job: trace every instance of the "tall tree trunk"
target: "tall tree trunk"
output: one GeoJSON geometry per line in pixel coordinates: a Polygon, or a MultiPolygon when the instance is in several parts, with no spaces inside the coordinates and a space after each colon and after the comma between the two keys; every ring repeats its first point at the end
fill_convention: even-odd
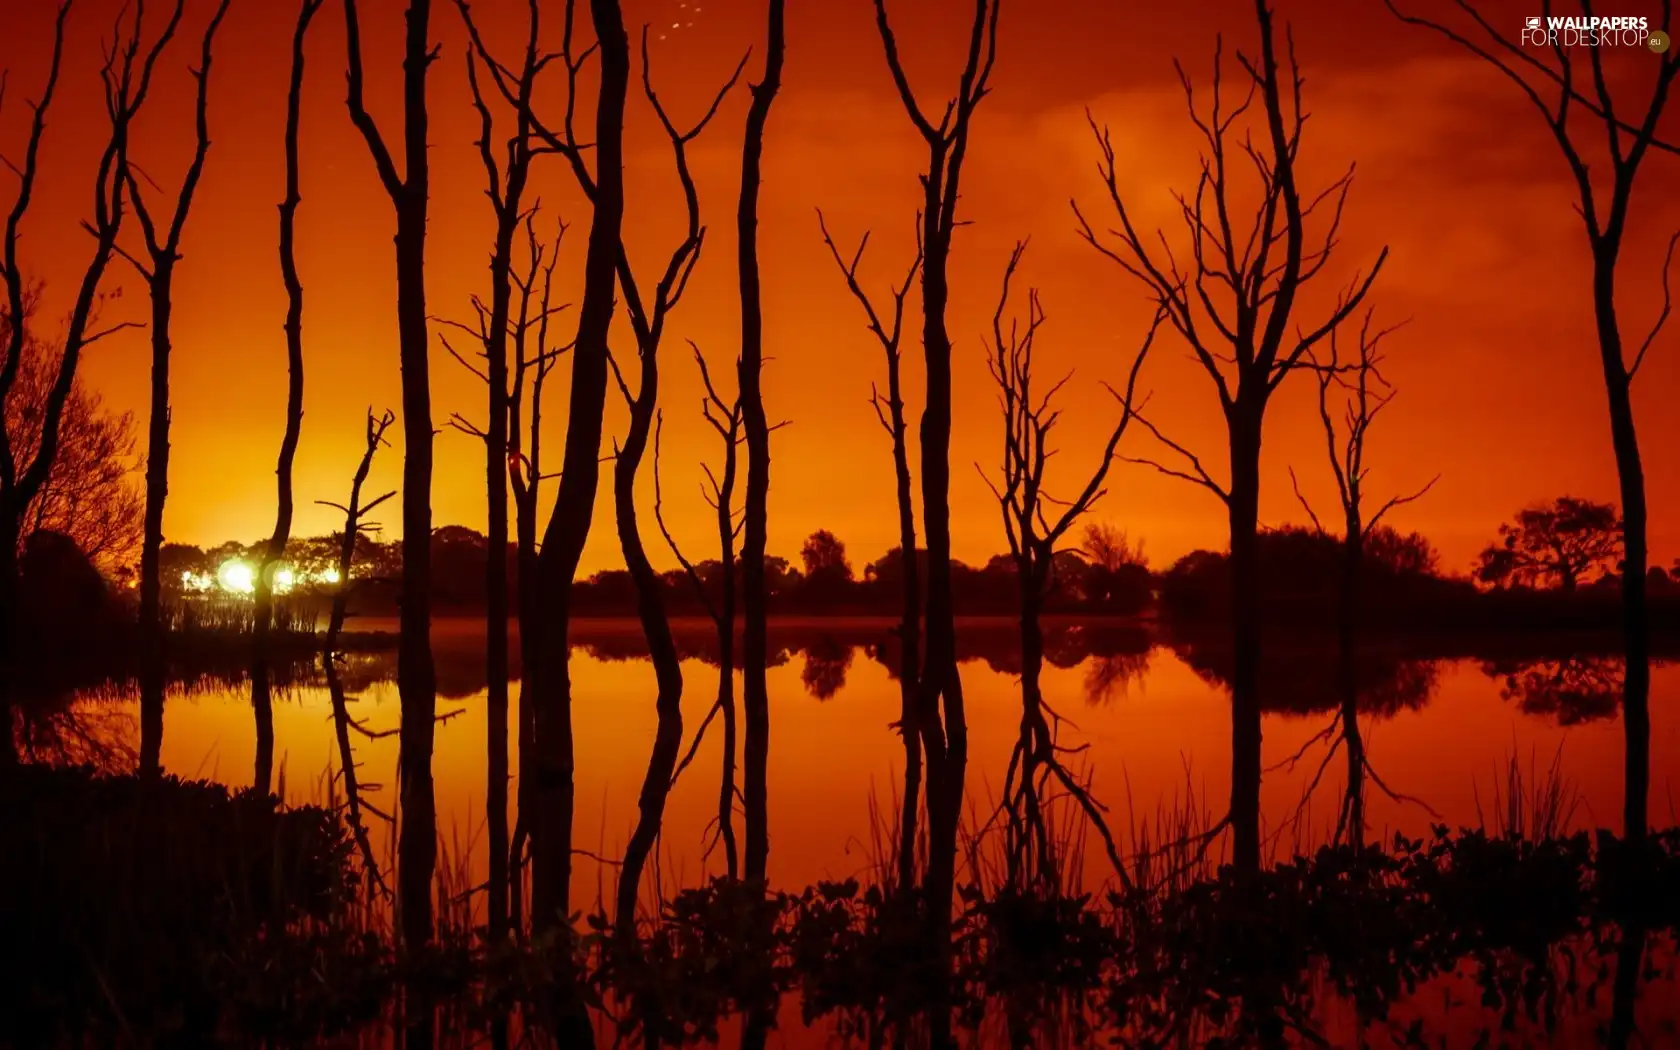
{"type": "Polygon", "coordinates": [[[488,418],[484,436],[487,504],[486,615],[487,735],[487,829],[489,856],[487,904],[490,942],[499,943],[508,936],[509,850],[508,799],[509,762],[509,627],[510,607],[508,573],[509,527],[509,391],[508,332],[512,293],[512,254],[525,182],[523,164],[516,158],[510,160],[503,202],[498,205],[497,229],[491,260],[491,305],[485,349],[488,384],[488,418]]]}
{"type": "Polygon", "coordinates": [[[1634,840],[1647,835],[1650,780],[1650,631],[1647,607],[1648,515],[1642,460],[1631,402],[1631,384],[1624,358],[1614,296],[1617,249],[1613,243],[1597,242],[1595,246],[1594,289],[1595,318],[1608,399],[1613,449],[1616,461],[1622,516],[1623,565],[1621,582],[1624,659],[1623,716],[1625,742],[1623,835],[1634,840]]]}
{"type": "Polygon", "coordinates": [[[159,260],[152,285],[150,397],[139,605],[141,742],[140,771],[143,776],[157,776],[161,771],[161,748],[167,667],[161,609],[160,553],[163,540],[163,520],[168,488],[170,413],[170,324],[173,260],[159,260]]]}
{"type": "Polygon", "coordinates": [[[944,318],[949,296],[947,269],[951,242],[932,213],[925,220],[926,259],[923,268],[923,343],[926,366],[926,402],[920,425],[922,501],[928,554],[925,660],[919,699],[928,763],[929,859],[927,885],[930,920],[941,951],[947,954],[954,888],[957,835],[965,779],[967,732],[961,684],[956,662],[949,505],[949,451],[952,416],[951,343],[944,318]],[[943,740],[927,739],[940,720],[934,705],[944,697],[943,740]]]}
{"type": "Polygon", "coordinates": [[[921,678],[920,647],[920,576],[916,553],[916,531],[901,387],[901,373],[896,353],[889,360],[889,388],[901,558],[901,610],[899,628],[900,732],[903,744],[905,765],[900,813],[898,873],[900,890],[908,892],[916,885],[916,849],[923,762],[918,696],[921,678]]]}
{"type": "Polygon", "coordinates": [[[1338,822],[1338,840],[1345,829],[1346,841],[1356,849],[1362,849],[1365,843],[1365,767],[1364,744],[1359,722],[1359,680],[1357,664],[1357,636],[1360,620],[1360,577],[1363,559],[1363,524],[1356,515],[1349,514],[1345,526],[1338,626],[1338,674],[1341,703],[1342,736],[1346,751],[1347,779],[1342,817],[1338,822]]]}
{"type": "MultiPolygon", "coordinates": [[[[429,945],[434,927],[431,894],[436,862],[436,814],[432,764],[436,719],[435,671],[430,643],[433,428],[429,378],[429,338],[425,292],[425,240],[429,200],[427,72],[430,61],[429,24],[430,0],[411,0],[407,14],[404,68],[405,186],[398,196],[396,246],[400,368],[404,446],[402,502],[402,578],[397,681],[400,695],[399,794],[402,815],[398,845],[398,893],[403,941],[410,952],[429,945]]],[[[409,1043],[431,1043],[431,1017],[410,1015],[409,1043]]]]}
{"type": "Polygon", "coordinates": [[[1229,493],[1231,632],[1233,663],[1232,696],[1232,771],[1230,818],[1233,830],[1233,862],[1240,872],[1257,872],[1260,867],[1260,785],[1261,781],[1260,628],[1258,550],[1258,512],[1261,411],[1241,401],[1230,410],[1231,483],[1229,493]]]}
{"type": "Polygon", "coordinates": [[[552,931],[568,923],[575,766],[568,636],[572,585],[592,521],[600,474],[599,461],[608,373],[607,344],[612,321],[623,212],[623,127],[630,68],[629,45],[619,0],[589,0],[599,48],[600,77],[595,126],[596,193],[584,269],[584,286],[573,363],[570,409],[559,489],[539,556],[539,634],[533,649],[539,662],[525,669],[534,701],[531,832],[533,872],[531,920],[535,931],[552,931]]]}
{"type": "Polygon", "coordinates": [[[719,647],[719,674],[716,701],[721,713],[723,736],[717,814],[719,839],[724,847],[727,878],[733,882],[740,876],[739,852],[734,819],[738,730],[734,683],[735,661],[736,579],[734,494],[738,473],[738,456],[735,432],[731,430],[726,435],[725,461],[717,498],[716,517],[720,556],[721,595],[717,610],[717,632],[719,647]]]}
{"type": "Polygon", "coordinates": [[[766,881],[769,846],[767,770],[769,748],[768,657],[768,597],[765,570],[768,496],[770,484],[770,433],[763,396],[763,326],[758,238],[758,211],[765,132],[770,110],[780,86],[785,53],[785,0],[769,0],[766,63],[761,81],[753,85],[742,156],[742,172],[737,218],[739,288],[741,304],[741,351],[738,380],[748,455],[743,534],[743,705],[745,710],[744,785],[746,837],[744,874],[748,880],[766,881]]]}
{"type": "Polygon", "coordinates": [[[614,464],[616,520],[621,549],[637,593],[637,611],[655,672],[657,725],[656,734],[639,799],[639,818],[626,849],[618,885],[616,921],[617,934],[629,941],[636,933],[636,904],[642,873],[657,841],[682,742],[683,726],[681,703],[683,684],[680,661],[663,600],[663,580],[649,562],[639,529],[634,487],[645,452],[658,399],[657,347],[645,348],[641,356],[641,389],[632,408],[632,421],[614,464]]]}

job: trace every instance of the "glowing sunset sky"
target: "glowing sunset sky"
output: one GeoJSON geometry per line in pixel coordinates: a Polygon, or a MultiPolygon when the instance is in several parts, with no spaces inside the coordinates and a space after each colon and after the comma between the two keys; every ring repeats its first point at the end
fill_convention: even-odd
{"type": "MultiPolygon", "coordinates": [[[[1569,175],[1545,126],[1506,80],[1424,32],[1398,24],[1376,0],[1280,0],[1278,16],[1294,25],[1311,115],[1301,163],[1312,188],[1359,163],[1341,246],[1302,319],[1319,318],[1335,290],[1388,244],[1392,256],[1372,296],[1380,319],[1412,321],[1390,340],[1388,374],[1402,392],[1373,435],[1371,487],[1377,500],[1443,475],[1435,490],[1392,522],[1431,535],[1448,569],[1461,569],[1517,506],[1565,493],[1613,501],[1616,484],[1588,292],[1588,252],[1569,175]]],[[[1252,5],[1231,0],[1152,4],[1096,0],[1015,0],[1005,5],[995,88],[977,117],[952,268],[957,364],[952,497],[956,556],[978,563],[1004,545],[997,509],[972,463],[995,464],[999,425],[982,345],[1011,243],[1031,236],[1023,277],[1040,288],[1048,316],[1040,353],[1045,374],[1071,368],[1058,464],[1083,475],[1115,411],[1099,380],[1119,381],[1150,314],[1141,287],[1076,236],[1070,196],[1102,227],[1112,215],[1098,180],[1086,108],[1112,127],[1123,180],[1139,220],[1186,244],[1168,190],[1193,186],[1197,145],[1171,65],[1175,54],[1204,83],[1216,32],[1245,47],[1254,35],[1252,5]]],[[[817,233],[817,206],[844,248],[873,229],[865,279],[882,294],[907,264],[924,149],[895,97],[867,0],[790,0],[786,85],[770,120],[762,214],[769,415],[792,423],[775,435],[770,548],[790,556],[813,528],[833,528],[860,566],[896,542],[889,446],[867,401],[882,360],[817,233]]],[[[210,112],[214,142],[178,276],[169,540],[199,543],[255,538],[272,528],[274,459],[284,422],[284,299],[276,250],[285,78],[295,5],[284,0],[235,0],[218,44],[210,112]]],[[[299,232],[308,376],[294,535],[330,531],[339,515],[312,502],[342,499],[361,443],[365,407],[398,407],[392,211],[344,108],[343,11],[331,0],[310,33],[299,232]]],[[[721,371],[736,343],[733,220],[746,92],[740,88],[692,152],[709,230],[704,257],[666,340],[664,484],[668,517],[695,557],[707,556],[710,518],[697,490],[697,456],[717,453],[684,339],[695,338],[721,371]]],[[[432,30],[443,51],[431,78],[433,191],[428,259],[430,313],[465,319],[470,295],[486,288],[490,216],[464,69],[464,32],[453,4],[436,0],[432,30]]],[[[80,0],[72,19],[71,54],[46,139],[43,185],[25,231],[26,264],[48,280],[60,311],[89,245],[76,226],[90,204],[91,160],[104,138],[96,69],[116,0],[80,0]]],[[[625,0],[627,23],[654,25],[654,79],[679,123],[690,119],[762,31],[761,0],[625,0]]],[[[1158,566],[1196,546],[1224,546],[1223,508],[1206,492],[1137,465],[1118,466],[1098,513],[1144,537],[1158,566]]],[[[1680,487],[1669,464],[1680,451],[1680,323],[1653,349],[1636,388],[1657,565],[1680,555],[1680,487]]],[[[1624,328],[1637,344],[1657,313],[1661,250],[1680,221],[1680,157],[1653,154],[1644,172],[1621,275],[1624,328]]],[[[1303,520],[1285,469],[1292,464],[1321,509],[1333,500],[1311,380],[1287,383],[1268,416],[1263,521],[1303,520]]],[[[666,141],[632,90],[626,238],[638,269],[662,266],[681,216],[666,141]]],[[[194,0],[140,126],[135,159],[168,190],[191,155],[191,61],[213,2],[194,0]]],[[[1223,432],[1211,386],[1180,342],[1166,338],[1144,369],[1154,420],[1221,472],[1223,432]]],[[[889,5],[926,105],[951,93],[972,6],[959,0],[899,0],[889,5]]],[[[22,147],[27,110],[43,79],[54,2],[1,0],[0,62],[11,76],[0,141],[9,157],[22,147]]],[[[484,527],[481,445],[446,429],[436,437],[435,521],[484,527]]],[[[371,104],[389,140],[397,140],[401,2],[363,0],[371,104]]],[[[84,374],[112,403],[145,417],[147,334],[129,331],[92,349],[84,374]]],[[[573,224],[563,263],[572,302],[589,216],[561,162],[544,159],[533,192],[573,224]]],[[[432,393],[439,427],[453,410],[481,420],[484,386],[436,345],[432,393]]],[[[480,0],[474,6],[502,55],[520,45],[524,3],[480,0]]],[[[110,270],[108,319],[145,317],[144,284],[119,260],[110,270]]],[[[619,565],[606,480],[584,570],[619,565]]],[[[1607,52],[1606,67],[1645,90],[1656,56],[1632,47],[1607,52]]],[[[564,425],[565,365],[550,384],[548,441],[556,463],[564,425]]],[[[1490,18],[1516,36],[1530,4],[1488,3],[1490,18]]],[[[397,487],[401,445],[377,463],[373,491],[397,487]]],[[[920,364],[911,346],[909,403],[919,412],[920,364]]],[[[1612,13],[1657,15],[1657,3],[1631,0],[1612,13]]],[[[1122,453],[1152,454],[1148,435],[1134,431],[1122,453]]],[[[622,432],[625,411],[612,391],[608,432],[622,432]]],[[[1410,9],[1442,14],[1444,0],[1411,0],[1410,9]]],[[[547,23],[557,43],[561,6],[553,2],[547,23]]]]}

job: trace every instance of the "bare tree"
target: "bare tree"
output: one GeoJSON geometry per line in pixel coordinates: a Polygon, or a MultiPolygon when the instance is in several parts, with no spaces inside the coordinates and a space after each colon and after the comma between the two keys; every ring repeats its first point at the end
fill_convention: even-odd
{"type": "MultiPolygon", "coordinates": [[[[302,0],[293,34],[284,141],[286,191],[279,208],[279,259],[288,302],[284,328],[286,338],[288,379],[286,421],[276,466],[276,520],[270,538],[263,548],[255,581],[252,667],[251,671],[253,704],[264,709],[270,705],[270,638],[272,627],[275,578],[289,542],[295,506],[293,475],[303,416],[304,371],[302,329],[304,295],[296,264],[295,239],[296,213],[301,202],[299,142],[307,28],[325,0],[302,0]]],[[[163,386],[167,395],[167,374],[163,386]]]]}
{"type": "Polygon", "coordinates": [[[881,346],[886,366],[886,393],[872,384],[870,403],[891,441],[899,531],[899,550],[905,553],[901,582],[899,641],[900,717],[896,727],[902,739],[905,755],[905,770],[899,816],[897,870],[900,888],[907,891],[916,885],[916,850],[923,761],[917,707],[921,675],[920,657],[921,601],[914,501],[908,449],[908,421],[902,389],[901,348],[906,297],[919,272],[923,257],[920,239],[922,216],[917,214],[917,247],[903,282],[889,289],[892,300],[889,323],[860,283],[859,273],[869,236],[866,231],[849,260],[840,253],[819,210],[817,219],[825,242],[851,293],[864,310],[868,329],[881,346]]]}
{"type": "Polygon", "coordinates": [[[716,818],[717,838],[725,848],[726,876],[733,881],[739,877],[739,850],[734,828],[734,810],[736,798],[737,711],[734,693],[737,545],[742,524],[736,511],[734,498],[739,474],[739,449],[742,442],[742,410],[739,397],[728,403],[720,394],[700,348],[691,344],[705,391],[701,409],[702,416],[717,433],[725,450],[719,473],[703,463],[706,481],[701,493],[715,512],[719,557],[719,593],[715,603],[705,580],[679,547],[663,518],[663,496],[659,474],[661,419],[655,424],[655,516],[663,537],[691,583],[697,597],[715,623],[719,647],[718,685],[715,702],[700,726],[682,762],[671,775],[672,787],[696,754],[712,721],[721,714],[723,730],[721,770],[716,818]]]}
{"type": "Polygon", "coordinates": [[[386,898],[391,894],[380,872],[362,814],[363,808],[392,824],[393,820],[364,799],[364,792],[377,786],[361,782],[350,736],[352,728],[366,732],[349,714],[346,694],[339,675],[337,647],[347,613],[347,603],[360,581],[351,577],[357,537],[375,528],[366,516],[396,494],[391,491],[362,504],[362,491],[378,448],[387,443],[385,434],[396,418],[388,410],[376,419],[370,406],[367,415],[365,449],[353,477],[347,505],[317,501],[344,512],[346,522],[340,535],[336,566],[337,576],[321,658],[332,704],[346,806],[346,820],[359,849],[367,876],[386,898]]]}
{"type": "Polygon", "coordinates": [[[762,78],[750,86],[751,96],[742,149],[742,171],[737,210],[737,265],[741,312],[741,351],[737,371],[747,458],[742,548],[744,753],[745,878],[763,882],[769,853],[767,768],[769,747],[768,660],[768,587],[765,570],[771,456],[769,424],[761,385],[765,360],[758,237],[758,214],[764,142],[770,110],[780,89],[785,56],[785,0],[768,0],[766,55],[762,78]]]}
{"type": "MultiPolygon", "coordinates": [[[[1320,776],[1339,746],[1346,747],[1347,781],[1334,838],[1362,848],[1365,840],[1364,782],[1368,776],[1394,798],[1370,764],[1358,722],[1359,676],[1357,662],[1357,642],[1361,616],[1359,583],[1365,560],[1365,543],[1391,510],[1419,499],[1433,487],[1437,477],[1413,493],[1390,498],[1370,514],[1366,508],[1367,440],[1371,426],[1397,393],[1381,374],[1381,344],[1398,326],[1377,329],[1373,322],[1374,311],[1367,310],[1358,334],[1356,356],[1350,364],[1343,360],[1337,331],[1328,335],[1328,361],[1316,361],[1319,411],[1343,520],[1341,575],[1338,596],[1338,672],[1341,706],[1328,733],[1334,740],[1319,769],[1320,776]],[[1340,430],[1332,407],[1338,387],[1344,392],[1340,430]]],[[[1329,534],[1300,488],[1292,468],[1291,479],[1298,499],[1321,536],[1329,534]]]]}
{"type": "MultiPolygon", "coordinates": [[[[1669,275],[1680,233],[1670,238],[1662,269],[1663,305],[1647,335],[1626,334],[1616,294],[1623,245],[1638,177],[1651,150],[1680,154],[1680,148],[1656,136],[1680,68],[1680,51],[1670,47],[1658,57],[1648,97],[1630,109],[1627,90],[1614,91],[1599,47],[1589,47],[1585,75],[1576,56],[1554,37],[1549,47],[1530,49],[1514,44],[1468,0],[1453,0],[1467,22],[1462,28],[1401,11],[1392,0],[1384,2],[1401,21],[1434,31],[1509,79],[1540,114],[1557,143],[1575,183],[1592,262],[1593,315],[1609,411],[1611,439],[1617,465],[1622,521],[1622,590],[1625,674],[1623,689],[1623,722],[1626,742],[1624,832],[1632,838],[1647,834],[1650,781],[1650,630],[1647,606],[1648,516],[1643,463],[1633,411],[1632,386],[1643,361],[1671,314],[1669,275]],[[1593,140],[1604,141],[1608,163],[1594,166],[1593,140]]],[[[1659,29],[1674,31],[1672,0],[1662,0],[1659,29]]],[[[1581,0],[1582,14],[1592,15],[1592,4],[1581,0]]]]}
{"type": "Polygon", "coordinates": [[[1055,451],[1049,440],[1061,417],[1054,401],[1072,373],[1041,391],[1034,381],[1037,337],[1046,319],[1036,289],[1029,290],[1026,317],[1008,320],[1012,283],[1027,245],[1019,241],[1009,258],[992,324],[992,352],[987,362],[998,391],[1004,431],[999,475],[995,480],[980,471],[999,504],[1018,583],[1022,666],[1022,715],[1017,742],[1008,765],[1000,810],[1004,818],[1007,884],[1022,888],[1029,878],[1042,889],[1061,889],[1060,864],[1045,816],[1052,780],[1077,803],[1100,834],[1120,881],[1129,887],[1129,879],[1100,806],[1062,762],[1054,722],[1060,719],[1044,698],[1040,679],[1044,660],[1043,605],[1055,583],[1056,561],[1064,537],[1107,492],[1103,487],[1120,442],[1133,419],[1137,379],[1164,317],[1158,312],[1129,368],[1124,393],[1111,389],[1122,411],[1089,477],[1072,498],[1057,498],[1049,489],[1048,468],[1055,451]]]}
{"type": "MultiPolygon", "coordinates": [[[[403,90],[404,130],[404,171],[401,175],[383,136],[363,102],[362,50],[356,0],[344,0],[348,54],[347,105],[396,213],[397,304],[404,446],[402,500],[402,573],[398,681],[401,709],[399,776],[398,908],[404,942],[412,951],[429,943],[433,931],[431,888],[436,859],[436,827],[432,761],[436,714],[435,675],[429,635],[431,594],[430,553],[433,424],[430,405],[428,321],[425,302],[425,241],[429,191],[427,73],[437,54],[429,39],[430,0],[410,0],[406,13],[403,90]]],[[[429,1015],[412,1018],[414,1040],[429,1046],[432,1034],[429,1015]]]]}
{"type": "MultiPolygon", "coordinates": [[[[513,277],[519,291],[518,318],[512,322],[513,380],[508,399],[508,463],[515,515],[521,658],[522,668],[533,668],[541,658],[538,649],[538,534],[541,527],[541,486],[556,475],[542,473],[542,400],[547,378],[559,357],[572,348],[572,343],[551,347],[549,322],[566,306],[553,304],[553,277],[567,225],[559,221],[551,250],[537,237],[534,208],[526,218],[527,268],[513,277]]],[[[529,673],[523,678],[517,722],[520,759],[517,816],[509,849],[508,876],[510,884],[509,925],[515,932],[521,930],[523,863],[528,837],[527,811],[534,749],[534,694],[529,694],[529,673]]]]}
{"type": "Polygon", "coordinates": [[[1254,871],[1260,866],[1261,708],[1259,690],[1260,617],[1257,537],[1261,434],[1270,397],[1291,373],[1310,364],[1309,351],[1357,309],[1388,256],[1385,247],[1367,273],[1355,276],[1326,319],[1313,325],[1303,321],[1301,297],[1330,262],[1338,242],[1344,205],[1352,185],[1353,168],[1311,197],[1297,183],[1297,167],[1307,115],[1301,99],[1302,79],[1290,35],[1281,69],[1270,2],[1255,0],[1261,48],[1258,62],[1238,53],[1238,62],[1250,84],[1239,104],[1230,106],[1224,96],[1222,39],[1215,45],[1210,106],[1203,114],[1189,75],[1175,60],[1191,119],[1204,141],[1195,191],[1174,195],[1189,236],[1188,265],[1168,246],[1164,234],[1138,229],[1119,188],[1114,145],[1107,130],[1090,121],[1102,156],[1098,168],[1120,225],[1104,238],[1073,203],[1081,236],[1143,284],[1212,381],[1227,425],[1230,477],[1224,486],[1214,479],[1195,453],[1163,434],[1146,416],[1137,420],[1184,463],[1181,467],[1140,459],[1166,474],[1205,486],[1226,505],[1230,531],[1234,667],[1232,711],[1233,762],[1231,807],[1227,819],[1234,832],[1233,859],[1239,870],[1254,871]],[[1235,217],[1249,188],[1239,185],[1243,167],[1251,167],[1257,196],[1252,223],[1245,226],[1235,217]],[[1257,138],[1238,127],[1258,98],[1261,133],[1257,138]],[[1309,243],[1309,224],[1326,207],[1331,211],[1320,241],[1309,243]]]}
{"type": "MultiPolygon", "coordinates": [[[[571,613],[571,588],[592,522],[600,475],[600,451],[609,368],[608,342],[622,255],[624,122],[631,63],[622,10],[618,0],[589,0],[596,43],[579,54],[574,45],[575,0],[566,1],[561,59],[568,78],[564,121],[558,131],[541,122],[528,104],[521,109],[546,148],[564,156],[594,209],[584,264],[584,288],[573,350],[568,422],[560,482],[538,557],[538,629],[535,647],[526,651],[542,654],[524,673],[535,703],[530,827],[533,870],[532,924],[540,932],[566,923],[571,873],[571,833],[575,793],[568,636],[571,613]],[[582,142],[575,133],[579,74],[592,55],[598,57],[599,71],[593,143],[582,142]]],[[[475,41],[505,98],[517,100],[503,71],[475,41]]],[[[577,1023],[576,1003],[569,1003],[570,1021],[577,1023]]]]}
{"type": "MultiPolygon", "coordinates": [[[[941,974],[948,971],[957,838],[967,758],[967,726],[957,662],[952,584],[949,491],[952,412],[951,341],[946,316],[949,297],[948,265],[957,218],[961,174],[975,111],[987,93],[995,60],[1001,0],[977,0],[956,97],[947,102],[936,125],[918,100],[904,67],[883,0],[875,0],[876,20],[889,70],[907,115],[925,143],[928,152],[927,169],[919,177],[923,189],[921,242],[924,257],[921,269],[922,342],[926,374],[926,401],[920,423],[922,514],[929,555],[923,668],[918,690],[916,719],[924,756],[929,839],[925,888],[931,939],[941,961],[941,974]]],[[[948,1009],[935,1010],[935,1043],[950,1042],[948,1009]]],[[[904,550],[905,559],[915,560],[915,549],[904,550]]]]}
{"type": "MultiPolygon", "coordinates": [[[[154,217],[133,165],[124,168],[123,179],[128,201],[143,234],[144,260],[118,246],[115,250],[130,262],[148,286],[151,308],[151,364],[145,512],[141,562],[139,625],[144,659],[141,677],[142,726],[161,727],[165,670],[160,605],[159,553],[163,540],[163,520],[168,484],[170,409],[169,403],[171,339],[174,278],[181,255],[181,241],[210,146],[208,102],[214,39],[231,1],[221,0],[203,35],[198,69],[191,71],[197,83],[194,127],[197,146],[178,189],[172,215],[154,217]]],[[[156,742],[143,732],[141,773],[154,776],[158,771],[156,742]]],[[[164,36],[172,36],[183,16],[184,0],[176,0],[164,36]]]]}
{"type": "MultiPolygon", "coordinates": [[[[109,133],[95,169],[92,218],[82,224],[94,242],[67,321],[56,376],[46,397],[32,456],[20,458],[6,427],[0,427],[0,641],[11,647],[18,589],[18,541],[29,507],[48,479],[58,454],[64,413],[73,391],[81,354],[87,347],[115,331],[133,326],[125,322],[100,328],[101,283],[115,253],[123,218],[130,129],[148,96],[156,63],[172,37],[176,25],[172,21],[148,48],[143,45],[144,4],[119,14],[99,72],[109,133]]],[[[28,216],[39,174],[40,150],[63,61],[65,28],[73,0],[63,0],[56,15],[49,71],[40,99],[34,104],[23,162],[4,161],[20,182],[0,240],[0,280],[5,286],[2,325],[6,341],[0,361],[0,402],[9,398],[22,367],[30,334],[32,295],[19,253],[23,220],[28,216]]],[[[11,711],[11,652],[0,653],[0,765],[16,760],[11,711]]]]}
{"type": "Polygon", "coordinates": [[[686,222],[683,238],[671,253],[648,302],[644,300],[628,258],[620,252],[619,281],[637,346],[640,371],[637,389],[632,393],[615,360],[610,358],[618,386],[630,412],[630,423],[623,442],[614,449],[614,497],[620,546],[637,593],[637,607],[657,680],[658,729],[639,801],[640,816],[627,847],[619,878],[616,923],[620,936],[634,936],[636,898],[643,869],[657,839],[682,740],[681,698],[683,683],[680,661],[664,605],[663,580],[648,560],[635,506],[635,484],[653,429],[658,408],[659,373],[658,355],[666,322],[683,295],[703,247],[705,230],[701,222],[699,194],[689,167],[687,149],[709,123],[746,64],[744,57],[699,120],[686,131],[676,128],[653,89],[645,26],[641,43],[643,90],[672,145],[675,169],[684,194],[686,222]]]}
{"type": "MultiPolygon", "coordinates": [[[[503,159],[497,158],[495,121],[480,85],[478,52],[470,45],[466,53],[467,77],[481,129],[477,145],[488,183],[486,190],[495,220],[489,264],[490,298],[488,306],[475,297],[474,307],[479,319],[474,333],[482,346],[488,395],[486,424],[480,431],[456,417],[456,426],[477,434],[484,442],[487,503],[486,614],[487,734],[487,818],[489,851],[488,928],[491,941],[499,943],[508,935],[509,839],[507,808],[509,705],[509,615],[507,551],[509,544],[509,351],[513,290],[513,244],[526,215],[524,198],[536,152],[528,115],[539,67],[540,12],[537,0],[529,0],[526,44],[517,76],[518,103],[514,107],[514,129],[506,140],[503,159]]],[[[472,26],[470,9],[465,0],[455,0],[463,21],[472,26]]],[[[498,1027],[494,1041],[498,1046],[506,1044],[507,1033],[498,1027]]]]}

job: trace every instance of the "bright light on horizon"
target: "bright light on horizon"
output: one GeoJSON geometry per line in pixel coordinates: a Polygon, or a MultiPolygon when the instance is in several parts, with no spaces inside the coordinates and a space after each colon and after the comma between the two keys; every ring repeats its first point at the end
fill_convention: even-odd
{"type": "Polygon", "coordinates": [[[217,579],[222,589],[233,593],[246,594],[255,593],[255,573],[250,565],[238,559],[232,559],[222,564],[217,571],[217,579]]]}

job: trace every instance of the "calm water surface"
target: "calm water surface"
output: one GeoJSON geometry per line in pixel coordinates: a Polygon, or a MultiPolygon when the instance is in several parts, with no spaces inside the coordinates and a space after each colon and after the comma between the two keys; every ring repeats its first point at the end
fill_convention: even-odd
{"type": "MultiPolygon", "coordinates": [[[[1603,662],[1544,661],[1496,666],[1472,658],[1399,663],[1370,689],[1361,723],[1373,769],[1403,802],[1369,786],[1368,821],[1372,836],[1424,834],[1432,822],[1476,827],[1506,791],[1513,756],[1532,784],[1557,767],[1576,799],[1574,826],[1619,828],[1622,805],[1622,729],[1603,662]]],[[[872,864],[873,813],[890,812],[902,771],[902,749],[891,725],[899,713],[898,683],[872,649],[818,630],[769,674],[772,738],[769,770],[772,883],[789,888],[864,873],[872,864]]],[[[1229,697],[1217,679],[1168,646],[1046,667],[1044,694],[1062,717],[1061,743],[1074,747],[1123,842],[1129,828],[1189,802],[1212,819],[1222,816],[1229,789],[1229,697]]],[[[628,837],[655,727],[652,667],[643,659],[618,655],[637,638],[635,624],[622,624],[573,654],[578,794],[577,845],[605,858],[618,857],[628,837]]],[[[1266,717],[1263,806],[1274,851],[1282,855],[1327,841],[1345,778],[1342,753],[1325,762],[1333,711],[1311,683],[1331,678],[1329,653],[1291,659],[1298,685],[1279,684],[1284,710],[1266,717]]],[[[440,834],[454,854],[471,853],[475,877],[483,876],[481,851],[471,848],[484,826],[486,710],[483,688],[450,689],[451,674],[469,683],[483,656],[479,623],[439,624],[440,714],[434,761],[440,834]]],[[[232,685],[176,691],[166,707],[162,762],[173,773],[245,787],[253,781],[256,735],[246,687],[232,685]]],[[[984,821],[1000,788],[1019,719],[1019,687],[1003,650],[962,665],[970,728],[969,798],[973,817],[984,821]]],[[[716,722],[671,796],[659,855],[661,880],[668,890],[723,872],[721,855],[709,855],[722,737],[716,722]]],[[[340,764],[327,689],[303,685],[282,689],[275,706],[276,764],[288,802],[322,801],[340,764]]],[[[1680,665],[1654,669],[1652,822],[1676,823],[1672,778],[1680,766],[1680,724],[1665,715],[1680,692],[1680,665]]],[[[353,657],[346,674],[352,716],[374,735],[397,729],[399,705],[390,655],[353,657]]],[[[354,743],[366,800],[387,813],[395,800],[397,737],[355,734],[354,743]]],[[[137,706],[132,697],[82,700],[80,710],[121,760],[137,743],[137,706]]],[[[699,658],[684,660],[685,750],[715,698],[718,669],[699,658]]],[[[611,899],[611,873],[585,859],[579,865],[574,900],[611,899]]],[[[1107,861],[1093,848],[1086,858],[1091,884],[1103,879],[1107,861]]]]}

